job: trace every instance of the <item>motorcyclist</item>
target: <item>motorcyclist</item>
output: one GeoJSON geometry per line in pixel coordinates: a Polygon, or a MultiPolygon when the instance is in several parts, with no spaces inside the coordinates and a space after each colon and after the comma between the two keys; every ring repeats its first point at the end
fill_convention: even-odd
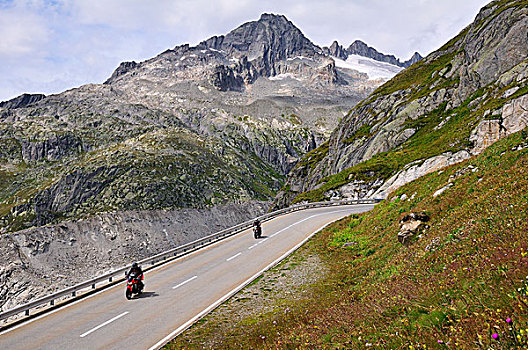
{"type": "Polygon", "coordinates": [[[142,283],[144,277],[143,272],[140,266],[135,262],[134,262],[131,267],[129,271],[126,274],[127,279],[128,279],[130,275],[135,276],[137,276],[139,281],[138,285],[140,293],[143,289],[144,285],[143,281],[142,283]]]}
{"type": "Polygon", "coordinates": [[[258,231],[259,235],[260,235],[262,231],[261,228],[261,224],[259,220],[260,219],[256,219],[253,224],[253,227],[258,231]]]}

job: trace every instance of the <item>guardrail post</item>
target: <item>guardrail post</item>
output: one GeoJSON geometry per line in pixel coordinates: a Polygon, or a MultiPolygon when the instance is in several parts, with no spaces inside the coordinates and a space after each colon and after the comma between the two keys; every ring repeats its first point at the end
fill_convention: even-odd
{"type": "Polygon", "coordinates": [[[28,308],[25,312],[25,315],[28,316],[30,315],[30,311],[28,308]]]}
{"type": "Polygon", "coordinates": [[[112,276],[109,277],[109,282],[112,282],[112,276]]]}
{"type": "Polygon", "coordinates": [[[92,289],[95,289],[96,288],[96,284],[94,282],[92,285],[92,289]]]}
{"type": "Polygon", "coordinates": [[[53,298],[50,302],[50,305],[53,306],[54,306],[54,300],[53,298]]]}
{"type": "Polygon", "coordinates": [[[76,291],[73,291],[72,293],[72,297],[75,297],[76,295],[76,291]]]}

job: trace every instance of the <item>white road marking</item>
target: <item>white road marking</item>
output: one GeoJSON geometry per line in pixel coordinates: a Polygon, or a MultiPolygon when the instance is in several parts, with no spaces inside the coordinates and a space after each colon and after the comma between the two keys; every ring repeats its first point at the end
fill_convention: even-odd
{"type": "Polygon", "coordinates": [[[124,316],[130,312],[127,311],[109,320],[90,330],[80,335],[81,339],[82,338],[103,327],[120,318],[124,316]]]}
{"type": "Polygon", "coordinates": [[[257,247],[259,243],[257,243],[253,245],[248,248],[248,249],[252,249],[256,247],[256,245],[257,247]]]}
{"type": "Polygon", "coordinates": [[[188,283],[197,278],[198,278],[198,276],[194,276],[188,279],[189,280],[184,281],[181,283],[171,288],[174,289],[178,288],[180,287],[187,283],[188,283]]]}
{"type": "Polygon", "coordinates": [[[171,288],[174,289],[178,288],[193,280],[197,278],[199,276],[194,276],[185,281],[171,288]]]}
{"type": "Polygon", "coordinates": [[[225,260],[228,261],[232,260],[234,259],[241,255],[243,253],[239,253],[225,260]]]}

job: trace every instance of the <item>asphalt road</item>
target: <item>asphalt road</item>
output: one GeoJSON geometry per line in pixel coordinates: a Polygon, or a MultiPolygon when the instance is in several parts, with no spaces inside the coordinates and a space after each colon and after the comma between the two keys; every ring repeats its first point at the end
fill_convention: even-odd
{"type": "Polygon", "coordinates": [[[142,295],[131,300],[126,300],[124,283],[102,291],[78,302],[66,306],[11,329],[0,333],[0,349],[155,349],[186,328],[195,320],[221,303],[279,259],[284,257],[303,243],[307,238],[327,224],[348,215],[373,209],[373,205],[354,205],[348,206],[310,209],[281,216],[263,224],[263,238],[255,240],[250,229],[241,233],[145,273],[145,290],[142,295]]]}

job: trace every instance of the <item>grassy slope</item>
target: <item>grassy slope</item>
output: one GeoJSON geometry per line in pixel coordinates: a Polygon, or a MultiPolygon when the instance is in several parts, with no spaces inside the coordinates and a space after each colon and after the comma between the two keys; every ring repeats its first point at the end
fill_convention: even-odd
{"type": "Polygon", "coordinates": [[[513,150],[519,144],[528,145],[528,133],[524,131],[499,142],[479,156],[439,172],[430,174],[403,187],[369,213],[344,219],[319,234],[305,248],[317,253],[331,271],[314,285],[298,286],[312,290],[313,299],[300,301],[293,298],[277,301],[275,311],[246,318],[233,323],[226,333],[216,334],[215,329],[227,329],[215,324],[214,317],[203,322],[199,332],[193,328],[168,348],[198,348],[204,339],[215,338],[216,348],[363,348],[371,346],[385,349],[452,348],[510,349],[528,347],[528,281],[524,280],[528,272],[528,175],[528,148],[513,150]],[[424,211],[430,215],[429,229],[412,246],[404,247],[396,239],[400,220],[406,213],[424,211]],[[432,194],[447,184],[451,177],[453,186],[435,199],[432,194]],[[413,199],[402,201],[397,199],[404,193],[413,199]],[[344,242],[355,243],[348,248],[341,248],[344,242]],[[479,169],[474,172],[468,169],[469,164],[479,169]],[[510,326],[506,321],[509,317],[513,320],[510,326]]]}

